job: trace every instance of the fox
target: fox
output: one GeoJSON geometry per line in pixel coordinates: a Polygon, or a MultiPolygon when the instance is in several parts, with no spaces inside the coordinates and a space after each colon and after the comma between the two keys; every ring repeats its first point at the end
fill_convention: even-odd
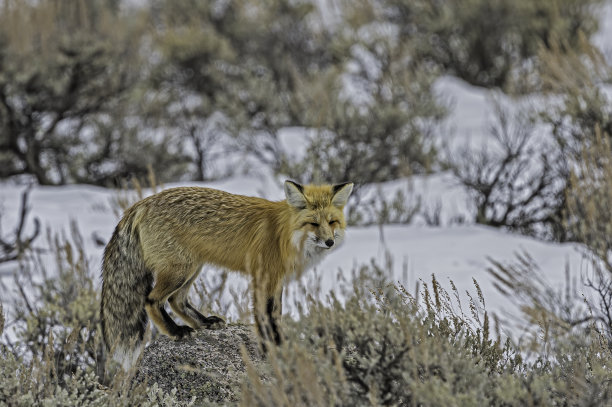
{"type": "Polygon", "coordinates": [[[135,364],[144,347],[145,335],[150,319],[161,333],[177,340],[190,335],[197,329],[218,329],[226,322],[219,316],[204,316],[189,302],[189,290],[205,264],[244,274],[251,278],[254,317],[257,331],[264,342],[283,343],[278,321],[282,314],[283,281],[289,276],[298,277],[318,263],[344,240],[346,227],[344,208],[353,190],[353,182],[306,186],[287,179],[284,183],[285,200],[272,201],[257,197],[245,196],[205,187],[179,187],[167,189],[139,201],[125,211],[104,251],[102,263],[101,325],[104,344],[126,371],[135,364]],[[178,325],[165,309],[166,302],[185,325],[178,325]]]}

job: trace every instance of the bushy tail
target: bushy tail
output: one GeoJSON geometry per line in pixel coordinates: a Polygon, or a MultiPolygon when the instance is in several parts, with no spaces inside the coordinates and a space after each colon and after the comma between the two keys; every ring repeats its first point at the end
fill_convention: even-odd
{"type": "Polygon", "coordinates": [[[142,349],[148,321],[145,305],[145,301],[152,288],[153,275],[145,266],[137,226],[135,220],[137,212],[136,208],[131,208],[117,226],[110,241],[105,248],[102,269],[102,279],[101,318],[103,336],[107,349],[112,352],[113,358],[122,364],[124,369],[128,370],[136,361],[142,349]]]}

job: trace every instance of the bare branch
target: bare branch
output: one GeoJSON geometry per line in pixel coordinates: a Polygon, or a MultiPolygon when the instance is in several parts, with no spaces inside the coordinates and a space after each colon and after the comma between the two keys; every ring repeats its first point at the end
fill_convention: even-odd
{"type": "Polygon", "coordinates": [[[20,259],[24,253],[38,236],[40,232],[40,222],[38,218],[34,218],[34,230],[28,237],[23,237],[24,229],[30,208],[28,206],[28,201],[32,186],[31,185],[24,190],[21,196],[21,200],[19,220],[16,228],[11,238],[6,238],[0,237],[0,244],[1,248],[0,259],[0,263],[12,261],[20,259]]]}
{"type": "Polygon", "coordinates": [[[453,171],[458,180],[472,192],[477,209],[476,222],[497,227],[507,227],[530,235],[553,234],[555,229],[553,224],[555,220],[554,215],[558,210],[562,202],[562,194],[565,184],[563,175],[550,164],[550,158],[546,154],[534,155],[531,149],[535,139],[532,126],[528,119],[521,114],[509,118],[508,113],[497,106],[497,123],[489,130],[497,145],[484,148],[477,153],[467,150],[460,154],[461,159],[452,163],[453,171]]]}

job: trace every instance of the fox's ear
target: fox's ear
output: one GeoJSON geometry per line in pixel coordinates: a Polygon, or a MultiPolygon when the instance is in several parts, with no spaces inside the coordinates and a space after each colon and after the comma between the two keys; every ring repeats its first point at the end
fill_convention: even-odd
{"type": "Polygon", "coordinates": [[[290,180],[286,180],[284,184],[284,189],[287,201],[290,205],[299,209],[302,209],[306,208],[307,204],[306,198],[303,194],[303,186],[290,180]]]}
{"type": "Polygon", "coordinates": [[[351,193],[353,189],[353,183],[343,183],[334,185],[332,191],[333,193],[332,204],[337,207],[342,208],[345,206],[351,193]]]}

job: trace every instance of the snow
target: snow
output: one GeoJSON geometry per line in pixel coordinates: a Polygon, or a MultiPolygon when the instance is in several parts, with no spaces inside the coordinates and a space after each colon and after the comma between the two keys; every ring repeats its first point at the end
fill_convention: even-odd
{"type": "MultiPolygon", "coordinates": [[[[495,290],[487,270],[490,265],[488,257],[504,263],[512,261],[519,252],[528,252],[540,266],[544,277],[552,286],[560,288],[564,280],[564,271],[567,263],[574,275],[578,275],[582,261],[580,254],[574,245],[553,244],[491,228],[473,225],[457,225],[444,221],[442,227],[430,227],[416,221],[409,225],[358,227],[348,228],[345,243],[330,253],[316,269],[305,273],[300,282],[290,282],[284,305],[286,314],[297,315],[296,303],[303,302],[303,295],[297,287],[301,284],[307,286],[319,278],[323,296],[339,287],[338,275],[350,282],[353,268],[373,261],[384,266],[388,253],[393,258],[393,266],[389,281],[402,284],[412,292],[418,281],[430,282],[432,273],[449,290],[448,279],[452,279],[462,295],[467,289],[474,296],[473,277],[477,280],[483,291],[488,310],[503,316],[518,317],[520,313],[510,301],[495,290]]],[[[62,187],[33,187],[30,196],[31,219],[38,217],[43,220],[45,228],[68,235],[70,221],[76,221],[84,239],[84,244],[95,273],[99,273],[103,248],[95,242],[95,235],[108,242],[118,218],[112,208],[112,202],[119,192],[91,186],[75,185],[62,187]]],[[[425,200],[443,201],[444,220],[467,209],[466,204],[467,197],[457,184],[453,187],[448,173],[395,182],[380,186],[382,191],[404,186],[422,192],[425,200]]],[[[262,195],[272,199],[282,199],[282,181],[270,177],[234,177],[221,182],[207,183],[169,184],[166,188],[182,185],[202,185],[248,195],[262,195]]],[[[6,218],[2,224],[4,236],[14,228],[20,203],[20,195],[25,187],[3,183],[0,188],[0,202],[6,218]]],[[[237,309],[231,305],[230,291],[243,292],[248,288],[248,280],[233,272],[222,300],[228,304],[229,319],[236,318],[237,309]]],[[[7,288],[0,287],[0,298],[5,305],[11,297],[11,271],[15,267],[9,263],[0,266],[0,275],[7,288]]],[[[211,282],[219,275],[206,266],[202,277],[211,282]]],[[[39,248],[45,248],[45,237],[41,236],[37,242],[39,248]]]]}
{"type": "Polygon", "coordinates": [[[301,127],[289,127],[280,130],[278,135],[281,149],[286,155],[288,159],[297,161],[302,160],[305,156],[310,142],[316,134],[318,132],[313,129],[309,129],[301,127]]]}
{"type": "MultiPolygon", "coordinates": [[[[360,193],[360,202],[366,203],[381,197],[387,200],[392,200],[399,191],[405,196],[406,207],[422,206],[410,224],[416,225],[426,225],[425,213],[434,214],[437,210],[441,227],[459,223],[468,219],[473,219],[476,212],[475,207],[466,190],[450,172],[441,172],[436,174],[424,175],[416,175],[409,178],[362,186],[360,193]]],[[[367,212],[364,216],[364,223],[376,222],[369,218],[367,212]]],[[[356,208],[360,213],[360,204],[356,203],[356,208]]]]}
{"type": "Polygon", "coordinates": [[[600,19],[599,31],[593,36],[592,41],[603,53],[608,63],[612,63],[612,41],[611,43],[612,35],[612,1],[606,1],[601,7],[599,11],[600,19]]]}
{"type": "Polygon", "coordinates": [[[488,135],[486,131],[487,124],[491,119],[493,114],[491,101],[496,93],[484,88],[472,86],[454,76],[443,76],[434,82],[434,91],[442,102],[450,105],[450,111],[446,120],[449,128],[447,135],[441,142],[447,144],[452,136],[452,143],[451,147],[454,151],[458,145],[474,144],[479,145],[487,141],[488,135]]]}
{"type": "MultiPolygon", "coordinates": [[[[528,252],[541,268],[546,281],[555,289],[562,289],[565,282],[564,270],[567,264],[576,277],[579,273],[583,260],[576,246],[571,244],[552,244],[486,227],[472,225],[436,228],[416,226],[385,226],[382,230],[384,242],[380,238],[380,231],[376,228],[354,228],[348,231],[345,245],[332,254],[320,265],[320,269],[326,272],[337,270],[348,271],[352,265],[368,264],[374,258],[379,265],[385,265],[385,257],[388,252],[393,258],[393,271],[388,280],[404,285],[412,294],[418,280],[430,284],[432,274],[449,291],[449,280],[453,281],[463,297],[461,301],[464,305],[468,302],[464,295],[468,290],[475,298],[474,278],[478,282],[484,294],[487,310],[510,322],[515,319],[520,319],[520,312],[517,307],[494,288],[492,278],[486,270],[492,265],[489,258],[506,264],[514,261],[517,253],[528,252]]],[[[328,288],[334,285],[335,273],[327,273],[323,279],[322,286],[328,288]]]]}

